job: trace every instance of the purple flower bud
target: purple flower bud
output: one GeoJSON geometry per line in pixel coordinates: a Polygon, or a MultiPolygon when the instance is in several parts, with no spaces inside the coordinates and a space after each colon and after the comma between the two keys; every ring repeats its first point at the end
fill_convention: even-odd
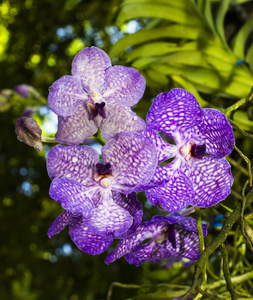
{"type": "Polygon", "coordinates": [[[20,117],[16,122],[15,127],[15,131],[17,135],[18,140],[25,143],[30,146],[35,148],[35,150],[40,151],[45,151],[41,141],[41,136],[42,130],[34,119],[26,117],[20,117]]]}
{"type": "Polygon", "coordinates": [[[16,86],[15,86],[14,90],[15,90],[17,94],[18,94],[22,97],[27,98],[30,96],[30,92],[31,86],[30,86],[26,84],[20,84],[16,86]]]}

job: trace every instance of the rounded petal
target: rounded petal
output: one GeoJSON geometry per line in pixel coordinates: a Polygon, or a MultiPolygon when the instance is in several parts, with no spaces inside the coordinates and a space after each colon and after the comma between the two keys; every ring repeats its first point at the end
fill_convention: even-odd
{"type": "Polygon", "coordinates": [[[72,218],[72,220],[70,224],[69,225],[69,234],[72,240],[80,250],[84,252],[92,255],[96,255],[100,254],[110,247],[112,243],[113,239],[113,235],[103,236],[101,236],[88,229],[85,224],[85,221],[81,218],[83,217],[79,217],[77,218],[72,218]]]}
{"type": "Polygon", "coordinates": [[[152,238],[153,234],[153,233],[157,228],[156,224],[152,224],[150,220],[139,225],[136,230],[134,234],[124,239],[121,239],[117,247],[107,256],[106,261],[107,264],[111,263],[127,254],[128,253],[141,244],[144,240],[152,238]]]}
{"type": "Polygon", "coordinates": [[[106,108],[105,112],[107,117],[103,119],[100,127],[102,132],[105,134],[111,136],[109,137],[114,137],[116,134],[124,132],[136,132],[143,131],[146,127],[145,121],[143,120],[139,117],[133,112],[132,112],[130,108],[120,105],[113,101],[106,104],[106,108]]]}
{"type": "Polygon", "coordinates": [[[81,103],[85,103],[89,98],[86,92],[83,90],[79,76],[72,76],[66,75],[61,78],[53,83],[49,90],[48,100],[48,104],[52,111],[58,115],[64,116],[64,117],[72,115],[76,111],[78,107],[81,103]]]}
{"type": "Polygon", "coordinates": [[[128,195],[127,196],[121,193],[116,192],[112,191],[113,197],[113,201],[118,205],[129,212],[133,218],[133,222],[131,227],[121,235],[116,237],[119,238],[123,238],[129,236],[135,232],[136,228],[141,222],[143,214],[143,210],[142,205],[137,199],[137,194],[134,192],[128,195]]]}
{"type": "Polygon", "coordinates": [[[56,218],[56,220],[50,225],[47,235],[48,233],[49,238],[50,238],[54,235],[59,233],[60,232],[68,225],[72,218],[70,211],[64,210],[65,211],[56,218]]]}
{"type": "Polygon", "coordinates": [[[68,117],[58,116],[58,130],[55,136],[56,141],[60,143],[64,143],[69,145],[74,144],[79,144],[83,143],[84,139],[88,138],[97,132],[97,127],[93,120],[90,120],[89,114],[87,110],[88,109],[84,109],[84,105],[82,103],[75,112],[75,113],[68,117]]]}
{"type": "Polygon", "coordinates": [[[114,202],[111,194],[107,193],[101,193],[101,197],[99,202],[93,210],[91,216],[85,220],[85,223],[88,228],[97,234],[104,236],[110,235],[112,234],[117,237],[117,236],[122,234],[131,227],[133,222],[133,218],[129,212],[114,202]]]}
{"type": "Polygon", "coordinates": [[[201,159],[196,159],[190,166],[189,170],[186,170],[186,174],[188,175],[192,182],[195,193],[195,196],[190,204],[194,206],[201,207],[209,207],[223,200],[230,194],[233,181],[233,177],[231,171],[230,164],[224,159],[218,159],[214,157],[204,157],[201,159]]]}
{"type": "Polygon", "coordinates": [[[196,129],[194,136],[194,139],[206,145],[206,153],[221,158],[231,153],[233,149],[233,141],[235,140],[232,127],[229,123],[225,115],[221,112],[215,109],[207,108],[203,110],[203,122],[196,129]]]}
{"type": "Polygon", "coordinates": [[[147,197],[151,204],[156,205],[156,206],[160,203],[164,210],[171,212],[179,211],[188,206],[191,202],[194,197],[194,193],[193,186],[189,178],[179,169],[175,168],[175,160],[171,164],[164,166],[159,166],[156,171],[154,175],[154,179],[152,181],[153,186],[157,182],[159,186],[146,190],[147,197]],[[161,184],[162,180],[164,180],[165,184],[161,184]]]}
{"type": "Polygon", "coordinates": [[[99,154],[92,148],[88,146],[67,146],[57,145],[51,149],[48,153],[47,158],[47,167],[48,173],[51,179],[53,179],[56,177],[70,177],[76,180],[80,183],[88,185],[92,183],[92,179],[93,173],[95,166],[99,161],[99,154]]]}
{"type": "Polygon", "coordinates": [[[127,194],[131,193],[134,187],[141,184],[147,184],[150,180],[155,170],[157,163],[157,156],[155,147],[148,137],[146,138],[139,134],[132,132],[117,134],[116,138],[110,140],[102,149],[102,155],[105,163],[109,162],[112,166],[112,173],[114,177],[112,185],[112,190],[114,190],[127,194]]]}
{"type": "Polygon", "coordinates": [[[173,157],[175,157],[177,153],[177,147],[174,145],[169,144],[163,140],[161,136],[159,135],[158,131],[150,129],[147,129],[144,131],[140,133],[145,136],[150,138],[153,142],[156,147],[157,151],[158,158],[158,162],[161,162],[173,157]]]}
{"type": "Polygon", "coordinates": [[[104,87],[105,83],[105,70],[111,66],[111,61],[109,57],[105,52],[100,49],[95,47],[85,48],[78,53],[75,57],[72,63],[72,75],[76,74],[80,76],[82,84],[82,86],[88,93],[93,92],[97,92],[101,93],[104,87]]]}
{"type": "Polygon", "coordinates": [[[83,216],[86,217],[90,216],[93,210],[94,205],[93,202],[87,195],[88,192],[86,188],[80,184],[75,180],[71,178],[67,178],[63,177],[64,178],[56,178],[52,181],[49,192],[50,196],[55,200],[60,203],[63,208],[74,213],[82,213],[83,216]]]}
{"type": "Polygon", "coordinates": [[[103,97],[106,101],[113,100],[125,106],[129,107],[136,104],[140,100],[144,93],[145,87],[145,79],[136,69],[128,67],[116,65],[107,69],[105,74],[106,82],[106,87],[104,92],[103,97]]]}
{"type": "Polygon", "coordinates": [[[202,111],[197,101],[193,95],[187,91],[179,88],[175,88],[177,89],[173,89],[168,93],[161,93],[155,98],[153,103],[147,115],[146,121],[149,128],[155,129],[166,133],[174,137],[173,133],[180,130],[183,131],[193,127],[197,125],[201,122],[202,118],[202,111]]]}

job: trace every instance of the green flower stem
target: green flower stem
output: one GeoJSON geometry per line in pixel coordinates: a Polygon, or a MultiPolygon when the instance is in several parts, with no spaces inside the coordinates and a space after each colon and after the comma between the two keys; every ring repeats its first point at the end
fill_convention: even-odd
{"type": "Polygon", "coordinates": [[[54,137],[47,137],[43,135],[41,135],[41,141],[47,143],[56,143],[56,141],[54,137]]]}
{"type": "Polygon", "coordinates": [[[220,247],[223,258],[223,271],[227,286],[229,293],[230,291],[231,296],[231,300],[237,300],[238,297],[237,296],[236,291],[235,293],[234,288],[232,283],[230,274],[229,270],[228,261],[228,252],[226,247],[224,243],[220,247]]]}
{"type": "MultiPolygon", "coordinates": [[[[125,284],[118,282],[113,282],[110,286],[108,291],[106,300],[110,300],[112,296],[113,289],[114,287],[118,287],[126,289],[136,289],[159,288],[174,289],[178,289],[182,292],[186,291],[188,288],[187,286],[172,284],[167,284],[149,285],[143,285],[129,284],[125,284]]],[[[165,297],[161,298],[164,299],[164,298],[165,297]]]]}
{"type": "MultiPolygon", "coordinates": [[[[201,221],[201,217],[200,208],[196,206],[195,210],[197,214],[196,224],[198,233],[199,241],[199,245],[200,253],[204,252],[205,246],[203,232],[201,221]]],[[[203,267],[202,276],[202,282],[200,286],[200,290],[203,291],[205,290],[207,282],[206,265],[206,263],[203,267]]],[[[198,300],[202,298],[203,297],[203,293],[200,292],[195,296],[194,300],[198,300]]]]}
{"type": "Polygon", "coordinates": [[[94,139],[101,145],[103,146],[108,142],[102,137],[100,128],[98,128],[98,130],[96,134],[89,139],[94,139]]]}
{"type": "Polygon", "coordinates": [[[227,118],[230,117],[232,112],[236,110],[241,106],[247,102],[251,101],[253,98],[253,86],[250,92],[247,97],[241,99],[229,107],[225,110],[225,114],[227,118]]]}
{"type": "Polygon", "coordinates": [[[235,149],[238,153],[244,160],[247,164],[248,168],[248,174],[250,187],[252,187],[252,179],[251,164],[250,160],[245,156],[239,148],[238,149],[235,143],[236,142],[233,142],[233,145],[235,149]]]}
{"type": "MultiPolygon", "coordinates": [[[[253,271],[251,271],[244,274],[232,277],[231,276],[231,280],[232,284],[240,284],[246,281],[247,282],[253,279],[253,271]]],[[[216,281],[207,285],[207,288],[210,290],[219,288],[225,285],[226,285],[226,280],[222,279],[223,280],[216,281]]]]}
{"type": "MultiPolygon", "coordinates": [[[[239,203],[226,221],[223,227],[220,232],[216,237],[206,248],[202,253],[200,257],[195,266],[195,272],[194,277],[191,288],[189,290],[181,299],[181,300],[185,299],[192,294],[196,294],[199,284],[198,280],[200,275],[205,269],[206,262],[211,254],[218,249],[218,248],[226,239],[234,224],[238,219],[240,217],[241,209],[241,203],[239,203]]],[[[247,194],[245,198],[246,202],[245,208],[247,208],[253,201],[253,190],[252,188],[248,194],[247,194]]],[[[253,271],[248,274],[248,276],[252,276],[253,279],[253,271]]],[[[247,280],[242,277],[246,275],[246,274],[240,276],[240,280],[241,279],[247,280]]],[[[233,277],[232,280],[233,284],[237,283],[239,281],[233,281],[233,277]]],[[[210,285],[206,286],[210,289],[210,285]]],[[[225,280],[223,284],[226,284],[225,280]]],[[[217,282],[213,283],[217,285],[217,282]]]]}
{"type": "Polygon", "coordinates": [[[232,120],[228,118],[229,123],[235,128],[243,135],[252,139],[253,139],[253,135],[246,132],[242,129],[232,120]]]}

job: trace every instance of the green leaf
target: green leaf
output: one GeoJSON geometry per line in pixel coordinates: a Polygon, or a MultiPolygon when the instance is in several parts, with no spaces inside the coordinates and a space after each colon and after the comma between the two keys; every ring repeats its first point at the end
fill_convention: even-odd
{"type": "Polygon", "coordinates": [[[252,71],[253,69],[253,43],[252,43],[249,48],[247,52],[246,59],[246,60],[249,64],[252,71]]]}
{"type": "Polygon", "coordinates": [[[111,49],[108,55],[112,58],[118,57],[120,53],[130,46],[134,46],[138,44],[150,41],[157,40],[161,38],[175,38],[180,39],[180,38],[192,40],[197,40],[203,37],[211,42],[215,38],[212,34],[207,32],[204,28],[195,26],[176,24],[171,25],[148,30],[142,30],[133,34],[128,35],[123,38],[116,43],[111,49]]]}
{"type": "Polygon", "coordinates": [[[216,28],[218,33],[225,45],[227,45],[226,39],[224,31],[224,22],[225,16],[229,6],[231,0],[222,0],[224,1],[220,1],[220,5],[219,5],[217,14],[215,22],[216,24],[216,28]]]}
{"type": "Polygon", "coordinates": [[[135,3],[126,5],[121,8],[118,16],[116,21],[116,25],[119,26],[132,19],[139,18],[158,18],[182,24],[196,25],[200,26],[202,23],[202,21],[198,15],[190,14],[185,10],[166,5],[149,3],[135,3]]]}
{"type": "Polygon", "coordinates": [[[253,30],[253,18],[252,18],[248,20],[240,30],[237,35],[233,41],[233,50],[236,55],[239,59],[244,59],[245,44],[247,39],[249,35],[253,30]]]}
{"type": "Polygon", "coordinates": [[[211,0],[206,0],[205,2],[204,11],[204,15],[208,24],[212,30],[214,33],[215,31],[215,29],[213,19],[211,7],[211,0]]]}
{"type": "Polygon", "coordinates": [[[77,5],[81,2],[83,1],[81,0],[68,0],[65,2],[64,9],[64,10],[68,11],[74,9],[76,6],[77,5]]]}
{"type": "MultiPolygon", "coordinates": [[[[192,6],[192,1],[188,0],[176,0],[178,1],[170,0],[156,0],[155,3],[159,5],[162,4],[162,5],[166,5],[175,7],[180,8],[186,10],[190,10],[192,6]]],[[[139,4],[152,3],[153,5],[154,1],[155,0],[125,0],[124,2],[123,0],[122,6],[130,4],[134,4],[141,3],[139,4]]]]}

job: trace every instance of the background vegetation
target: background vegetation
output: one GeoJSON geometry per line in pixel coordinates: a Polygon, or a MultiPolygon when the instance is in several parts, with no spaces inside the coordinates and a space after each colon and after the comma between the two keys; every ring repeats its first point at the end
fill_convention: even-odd
{"type": "MultiPolygon", "coordinates": [[[[238,214],[235,223],[226,234],[227,239],[222,251],[212,247],[207,265],[207,290],[202,299],[252,299],[253,290],[252,273],[253,254],[251,250],[252,234],[252,212],[250,188],[252,184],[251,168],[252,152],[253,112],[251,88],[253,84],[253,5],[252,1],[234,0],[124,0],[92,0],[3,0],[0,5],[0,127],[0,238],[0,300],[31,300],[82,300],[105,299],[110,285],[115,281],[135,286],[114,287],[111,299],[172,299],[185,293],[191,285],[195,266],[188,262],[162,261],[157,264],[145,264],[138,268],[128,265],[123,258],[109,266],[104,263],[107,252],[95,257],[80,252],[71,241],[67,229],[51,239],[47,237],[47,229],[61,211],[59,205],[48,196],[50,181],[46,169],[44,153],[39,153],[17,140],[14,129],[15,122],[24,112],[27,107],[32,107],[35,119],[42,125],[44,134],[51,135],[56,132],[54,120],[47,107],[48,86],[65,74],[70,74],[72,58],[84,47],[97,46],[108,52],[114,63],[135,67],[142,73],[148,84],[143,100],[133,109],[144,119],[154,96],[175,87],[182,87],[194,93],[202,107],[216,107],[225,112],[235,123],[236,146],[243,152],[247,159],[234,150],[228,159],[232,166],[234,181],[231,195],[223,202],[225,206],[201,210],[202,218],[208,225],[207,245],[215,239],[227,217],[237,206],[238,214]],[[29,97],[22,97],[14,92],[15,85],[25,83],[32,87],[29,97]],[[226,270],[234,283],[227,287],[226,277],[226,270]],[[248,206],[245,210],[240,208],[246,196],[248,206]],[[244,222],[237,218],[244,214],[248,220],[244,222]],[[243,235],[239,224],[244,224],[243,235]]],[[[145,210],[144,220],[162,212],[148,204],[144,195],[138,194],[145,210]]],[[[44,145],[47,151],[53,145],[44,145]]]]}

